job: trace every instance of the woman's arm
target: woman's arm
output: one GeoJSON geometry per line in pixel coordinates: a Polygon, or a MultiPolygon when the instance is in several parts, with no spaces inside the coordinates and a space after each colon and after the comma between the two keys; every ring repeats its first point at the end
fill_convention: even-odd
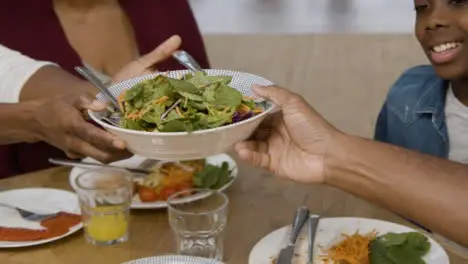
{"type": "Polygon", "coordinates": [[[327,183],[385,207],[399,214],[414,220],[437,232],[445,235],[463,244],[468,246],[468,228],[466,228],[468,217],[468,166],[401,148],[356,137],[346,135],[339,137],[334,144],[326,160],[327,172],[327,183]]]}

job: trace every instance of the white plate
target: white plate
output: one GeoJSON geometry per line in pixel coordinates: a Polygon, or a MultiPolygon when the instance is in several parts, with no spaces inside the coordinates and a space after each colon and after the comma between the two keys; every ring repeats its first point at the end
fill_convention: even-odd
{"type": "MultiPolygon", "coordinates": [[[[360,218],[324,218],[320,220],[316,235],[314,246],[314,263],[323,263],[318,258],[321,252],[321,249],[328,248],[337,242],[342,239],[341,234],[351,234],[359,230],[360,233],[366,233],[375,230],[380,234],[384,234],[390,232],[400,233],[405,232],[414,232],[417,231],[408,227],[389,222],[379,220],[360,218]]],[[[271,233],[260,240],[254,247],[250,253],[249,260],[249,264],[271,264],[272,259],[277,257],[282,245],[281,244],[291,226],[286,226],[271,233]]],[[[423,257],[427,264],[450,264],[449,259],[444,249],[433,239],[429,238],[431,245],[430,251],[423,257]]],[[[292,263],[295,264],[307,264],[307,228],[305,227],[297,243],[296,252],[297,254],[292,263]]]]}
{"type": "Polygon", "coordinates": [[[151,257],[134,260],[133,260],[129,262],[121,263],[124,264],[223,264],[223,263],[212,259],[208,259],[204,258],[188,256],[170,255],[166,255],[168,256],[161,256],[151,257]]]}
{"type": "MultiPolygon", "coordinates": [[[[220,165],[224,162],[227,162],[231,171],[231,175],[229,176],[234,178],[218,190],[223,191],[227,189],[236,179],[238,175],[238,168],[236,162],[229,155],[225,154],[220,154],[206,158],[207,163],[215,165],[220,165]]],[[[135,209],[150,209],[165,208],[167,207],[167,203],[163,201],[151,202],[141,202],[137,194],[135,196],[130,208],[135,209]]],[[[125,167],[136,167],[142,163],[146,158],[135,155],[128,159],[119,161],[110,164],[125,167]]],[[[82,168],[74,167],[70,173],[69,180],[71,186],[76,190],[76,185],[75,180],[77,176],[87,169],[82,168]]],[[[203,196],[190,196],[183,199],[186,201],[194,201],[203,198],[203,196]]],[[[97,163],[100,163],[92,158],[87,158],[82,161],[97,163]]]]}
{"type": "MultiPolygon", "coordinates": [[[[3,203],[12,205],[39,213],[53,213],[58,211],[62,211],[76,214],[80,214],[80,209],[77,197],[74,193],[68,191],[44,188],[25,188],[0,192],[0,201],[3,203]]],[[[26,221],[14,210],[0,206],[0,226],[38,229],[42,228],[38,222],[26,221]]],[[[47,239],[27,242],[14,242],[0,241],[0,248],[12,248],[33,246],[58,240],[74,233],[83,227],[82,222],[74,227],[70,228],[69,232],[61,236],[47,239]]]]}

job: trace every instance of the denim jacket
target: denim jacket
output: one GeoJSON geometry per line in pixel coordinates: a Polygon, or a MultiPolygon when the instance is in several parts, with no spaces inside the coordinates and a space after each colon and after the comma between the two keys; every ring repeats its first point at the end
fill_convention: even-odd
{"type": "Polygon", "coordinates": [[[434,70],[431,66],[416,66],[406,71],[394,84],[388,94],[385,102],[378,117],[374,136],[375,140],[392,144],[435,156],[446,158],[448,157],[448,137],[445,119],[445,100],[448,83],[437,76],[434,70]]]}

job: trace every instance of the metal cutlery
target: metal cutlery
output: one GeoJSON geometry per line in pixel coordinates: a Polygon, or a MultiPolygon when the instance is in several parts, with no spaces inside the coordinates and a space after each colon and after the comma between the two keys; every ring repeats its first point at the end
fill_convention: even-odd
{"type": "MultiPolygon", "coordinates": [[[[165,161],[150,159],[145,159],[137,168],[129,167],[124,167],[112,165],[95,163],[82,161],[78,161],[65,159],[49,158],[49,162],[56,165],[87,168],[91,167],[100,168],[104,168],[123,169],[133,173],[135,173],[134,177],[144,177],[148,174],[152,173],[156,170],[152,169],[158,164],[168,163],[170,161],[165,161]]],[[[193,171],[193,168],[182,163],[178,161],[172,162],[177,166],[185,170],[189,171],[193,171]]]]}
{"type": "Polygon", "coordinates": [[[111,125],[119,127],[120,125],[119,121],[113,119],[109,117],[102,117],[102,121],[103,120],[110,124],[111,125]]]}
{"type": "Polygon", "coordinates": [[[320,217],[319,215],[311,215],[309,216],[308,225],[308,264],[312,264],[313,262],[314,244],[316,233],[317,228],[319,223],[320,217]]]}
{"type": "Polygon", "coordinates": [[[110,93],[105,85],[100,81],[98,77],[87,68],[86,67],[78,66],[79,67],[75,67],[75,72],[76,71],[96,87],[112,104],[120,113],[123,113],[123,109],[121,109],[119,104],[116,98],[110,93]]]}
{"type": "Polygon", "coordinates": [[[81,161],[77,161],[64,159],[59,159],[51,158],[50,157],[49,162],[56,165],[66,166],[79,167],[89,167],[106,168],[123,169],[133,173],[142,174],[146,175],[153,172],[152,170],[144,168],[135,168],[123,167],[105,164],[100,164],[88,162],[81,161]]]}
{"type": "Polygon", "coordinates": [[[172,57],[177,60],[177,61],[188,69],[193,71],[194,72],[200,71],[205,72],[192,56],[187,52],[183,50],[179,50],[181,51],[177,51],[172,54],[172,57]]]}
{"type": "Polygon", "coordinates": [[[45,214],[41,214],[33,212],[20,208],[13,206],[8,204],[0,203],[0,206],[9,208],[17,211],[23,219],[30,221],[34,221],[39,222],[48,219],[52,218],[58,215],[58,213],[45,214]]]}
{"type": "Polygon", "coordinates": [[[309,218],[309,210],[305,207],[301,207],[297,209],[295,214],[291,232],[287,243],[285,247],[281,250],[276,264],[291,264],[297,240],[305,223],[306,223],[309,218]]]}
{"type": "Polygon", "coordinates": [[[75,70],[86,79],[96,87],[111,103],[114,107],[108,106],[108,110],[109,114],[101,118],[104,121],[108,123],[113,126],[120,127],[120,122],[123,112],[116,98],[109,92],[107,88],[99,79],[95,74],[86,67],[80,66],[74,68],[75,70]],[[115,108],[118,112],[114,112],[115,108]]]}
{"type": "Polygon", "coordinates": [[[182,99],[180,98],[175,102],[164,112],[163,113],[160,118],[162,119],[160,120],[164,120],[171,111],[179,105],[182,101],[182,99]]]}

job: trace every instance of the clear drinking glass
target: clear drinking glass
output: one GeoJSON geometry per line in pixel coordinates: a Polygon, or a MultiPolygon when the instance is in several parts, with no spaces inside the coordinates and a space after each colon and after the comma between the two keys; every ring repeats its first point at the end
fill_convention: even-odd
{"type": "Polygon", "coordinates": [[[96,170],[89,170],[79,175],[76,179],[77,192],[79,199],[85,230],[85,237],[88,242],[94,245],[110,245],[122,243],[128,240],[129,214],[129,210],[132,199],[133,186],[132,175],[127,170],[111,169],[100,169],[96,170]]]}
{"type": "Polygon", "coordinates": [[[168,212],[170,225],[176,237],[176,249],[178,254],[195,256],[215,259],[219,261],[223,261],[223,233],[227,223],[228,205],[229,201],[226,195],[220,192],[214,190],[200,189],[192,189],[179,192],[171,196],[168,200],[168,212]],[[195,196],[198,199],[194,200],[195,196]]]}

